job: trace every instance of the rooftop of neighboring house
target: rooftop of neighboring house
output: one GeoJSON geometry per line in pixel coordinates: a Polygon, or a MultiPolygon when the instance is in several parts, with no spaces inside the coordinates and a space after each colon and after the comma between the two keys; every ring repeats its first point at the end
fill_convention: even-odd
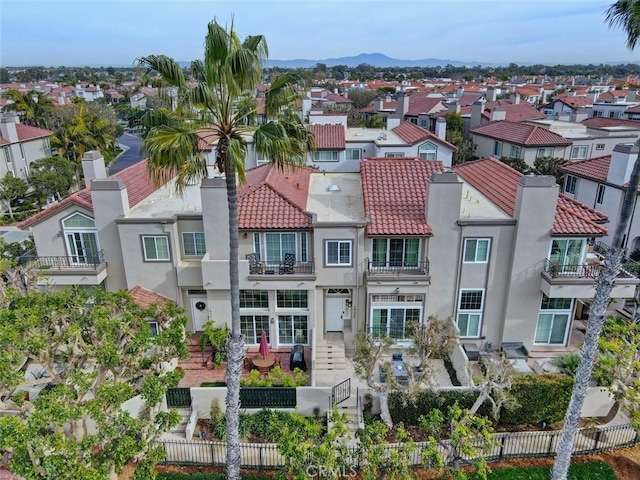
{"type": "MultiPolygon", "coordinates": [[[[111,179],[121,179],[127,188],[128,199],[130,208],[133,208],[152,194],[152,193],[167,187],[162,186],[158,188],[152,182],[147,173],[147,162],[144,160],[136,164],[108,177],[111,179]]],[[[61,201],[18,224],[18,227],[22,229],[30,227],[49,217],[54,213],[73,205],[83,207],[89,210],[93,209],[91,193],[89,188],[85,188],[66,197],[61,201]]]]}
{"type": "MultiPolygon", "coordinates": [[[[515,104],[510,100],[498,100],[495,102],[489,102],[485,104],[482,116],[486,119],[490,119],[492,110],[497,107],[502,107],[505,111],[505,120],[512,122],[522,122],[528,120],[545,118],[544,114],[538,110],[533,105],[521,100],[519,104],[515,104]]],[[[460,114],[468,116],[472,111],[472,106],[460,107],[460,114]]],[[[442,116],[448,112],[441,112],[435,116],[442,116]]]]}
{"type": "Polygon", "coordinates": [[[317,150],[345,150],[345,128],[343,125],[321,124],[306,125],[306,127],[315,137],[316,147],[317,150]]]}
{"type": "Polygon", "coordinates": [[[566,105],[573,109],[592,106],[594,102],[591,98],[584,96],[572,96],[574,97],[566,96],[568,97],[555,98],[552,103],[557,101],[566,105]]]}
{"type": "Polygon", "coordinates": [[[363,194],[359,173],[325,173],[317,172],[311,174],[310,179],[306,210],[314,214],[314,224],[333,223],[339,223],[363,225],[369,222],[364,213],[363,194]]]}
{"type": "MultiPolygon", "coordinates": [[[[45,138],[54,135],[52,131],[44,129],[38,127],[30,126],[22,124],[16,122],[15,126],[18,139],[18,143],[20,142],[24,142],[41,138],[45,138]]],[[[12,142],[0,136],[0,146],[9,145],[16,142],[12,142]]]]}
{"type": "Polygon", "coordinates": [[[507,121],[495,121],[475,127],[470,130],[471,133],[523,146],[558,146],[569,145],[573,142],[558,134],[541,127],[532,125],[507,121]]]}
{"type": "Polygon", "coordinates": [[[146,308],[152,304],[158,303],[173,302],[168,298],[140,286],[136,286],[131,288],[128,292],[132,297],[135,302],[142,308],[146,308]]]}
{"type": "Polygon", "coordinates": [[[640,121],[636,120],[618,119],[603,117],[594,117],[584,120],[582,123],[587,126],[592,127],[609,127],[616,126],[634,128],[640,128],[640,121]]]}
{"type": "MultiPolygon", "coordinates": [[[[473,186],[510,216],[514,214],[517,186],[522,174],[491,156],[487,158],[465,163],[454,167],[454,171],[466,182],[473,186]]],[[[554,223],[551,231],[551,235],[579,235],[602,236],[607,235],[607,229],[600,224],[608,221],[608,217],[600,212],[570,198],[563,194],[559,194],[554,223]]]]}
{"type": "Polygon", "coordinates": [[[564,163],[559,167],[561,171],[569,173],[588,179],[598,182],[606,182],[609,170],[611,159],[611,155],[604,156],[588,159],[564,163]]]}
{"type": "Polygon", "coordinates": [[[532,120],[525,122],[528,124],[540,126],[561,135],[566,138],[574,141],[586,139],[612,138],[635,140],[640,133],[640,121],[635,128],[631,126],[599,126],[588,125],[584,122],[578,122],[549,119],[541,119],[539,120],[532,120]]]}

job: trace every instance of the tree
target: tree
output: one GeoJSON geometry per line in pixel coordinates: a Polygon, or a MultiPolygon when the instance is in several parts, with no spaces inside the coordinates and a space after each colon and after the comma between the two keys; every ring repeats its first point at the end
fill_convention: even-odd
{"type": "Polygon", "coordinates": [[[453,152],[452,161],[454,165],[457,165],[473,159],[474,154],[476,147],[472,140],[464,138],[464,132],[455,130],[449,131],[447,128],[446,136],[446,140],[456,146],[457,150],[453,152]]]}
{"type": "Polygon", "coordinates": [[[555,177],[558,184],[562,184],[563,174],[558,167],[566,161],[562,158],[556,157],[536,157],[534,161],[533,173],[540,175],[550,175],[555,177]]]}
{"type": "Polygon", "coordinates": [[[15,265],[20,257],[34,250],[35,248],[35,243],[32,235],[23,240],[16,242],[8,242],[3,238],[0,237],[0,262],[5,262],[7,265],[0,265],[0,271],[15,265]]]}
{"type": "Polygon", "coordinates": [[[77,167],[64,157],[55,156],[36,160],[31,165],[30,183],[39,201],[46,201],[55,195],[59,200],[68,194],[74,182],[77,167]]]}
{"type": "Polygon", "coordinates": [[[138,461],[143,470],[148,471],[150,461],[157,460],[158,452],[151,450],[149,442],[178,422],[176,411],[159,411],[167,387],[177,384],[179,373],[165,371],[163,364],[188,353],[183,334],[186,320],[183,310],[170,303],[156,304],[142,310],[126,292],[113,293],[100,290],[65,289],[46,293],[30,291],[25,295],[9,290],[0,311],[0,387],[4,393],[4,406],[20,410],[19,416],[0,416],[0,445],[10,457],[9,466],[13,472],[28,479],[113,479],[128,462],[138,461]],[[120,406],[139,393],[144,406],[138,415],[131,415],[120,406]],[[149,319],[158,323],[158,334],[154,338],[149,327],[149,319]],[[26,359],[31,378],[25,378],[21,359],[26,359]],[[30,392],[27,399],[24,389],[30,392]]]}
{"type": "Polygon", "coordinates": [[[501,157],[500,160],[502,162],[521,173],[525,175],[532,173],[532,168],[527,164],[525,160],[521,158],[511,157],[501,157]]]}
{"type": "Polygon", "coordinates": [[[381,94],[377,90],[354,89],[348,89],[348,95],[349,99],[353,102],[353,107],[357,109],[365,108],[367,106],[376,98],[381,94]]]}
{"type": "Polygon", "coordinates": [[[460,113],[451,111],[446,113],[442,116],[446,121],[447,132],[453,132],[451,131],[460,132],[464,132],[465,124],[463,119],[460,113]]]}
{"type": "Polygon", "coordinates": [[[17,113],[23,123],[27,125],[43,128],[48,128],[48,118],[54,107],[52,100],[47,97],[41,92],[33,90],[25,93],[15,89],[9,89],[3,96],[10,101],[4,106],[4,111],[13,111],[17,113]]]}
{"type": "MultiPolygon", "coordinates": [[[[640,179],[640,154],[635,163],[624,196],[623,202],[611,247],[604,258],[604,265],[597,278],[593,302],[590,309],[581,358],[576,374],[572,396],[569,404],[561,438],[557,447],[552,476],[552,480],[563,480],[567,478],[574,443],[581,411],[591,377],[598,346],[598,340],[604,324],[606,312],[614,282],[619,272],[624,252],[623,244],[627,228],[632,215],[640,179]]],[[[606,18],[610,26],[622,26],[627,34],[627,45],[631,50],[635,47],[640,29],[640,2],[636,0],[620,0],[607,9],[606,18]]]]}
{"type": "Polygon", "coordinates": [[[390,427],[394,424],[389,410],[388,397],[389,392],[395,390],[402,390],[410,394],[416,393],[420,388],[428,387],[433,388],[438,387],[434,383],[435,376],[432,371],[430,358],[443,358],[451,353],[458,340],[457,332],[451,320],[441,320],[431,316],[424,324],[411,326],[413,344],[412,351],[419,358],[420,364],[416,365],[415,371],[408,371],[408,378],[405,384],[398,382],[392,372],[390,362],[385,360],[396,341],[387,335],[380,336],[367,332],[359,332],[356,337],[356,349],[353,359],[354,368],[357,375],[366,381],[369,388],[376,392],[380,400],[381,420],[390,427]]]}
{"type": "Polygon", "coordinates": [[[0,182],[0,199],[6,201],[8,208],[10,217],[12,221],[15,220],[11,203],[15,200],[24,197],[28,189],[28,184],[22,178],[14,177],[12,173],[7,173],[4,178],[0,182]]]}
{"type": "Polygon", "coordinates": [[[209,23],[205,40],[204,59],[192,62],[192,72],[197,82],[197,86],[191,86],[178,64],[172,59],[163,55],[151,55],[139,59],[139,64],[160,74],[164,83],[177,89],[176,115],[183,121],[152,128],[142,144],[149,153],[148,171],[157,180],[168,175],[176,177],[178,191],[183,191],[188,183],[207,176],[206,160],[199,148],[198,132],[205,128],[218,139],[216,165],[219,171],[225,174],[229,215],[229,260],[231,315],[231,328],[227,344],[227,395],[226,404],[227,436],[227,479],[240,479],[239,396],[240,379],[244,354],[244,340],[240,326],[239,295],[239,271],[238,196],[236,180],[245,181],[244,160],[248,147],[244,136],[252,134],[254,149],[266,157],[279,169],[305,164],[307,153],[314,148],[314,138],[301,122],[294,105],[299,97],[295,87],[297,78],[291,74],[284,74],[275,79],[264,94],[264,110],[268,120],[260,125],[256,125],[258,107],[254,98],[262,76],[262,65],[269,52],[263,35],[248,36],[242,42],[232,24],[228,31],[214,20],[209,23]]]}

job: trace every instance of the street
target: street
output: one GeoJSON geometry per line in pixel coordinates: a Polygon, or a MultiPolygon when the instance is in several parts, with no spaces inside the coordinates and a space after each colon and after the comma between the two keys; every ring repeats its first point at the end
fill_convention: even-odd
{"type": "Polygon", "coordinates": [[[109,167],[109,175],[116,173],[142,160],[144,158],[141,154],[141,139],[133,134],[126,133],[116,139],[124,151],[109,167]]]}

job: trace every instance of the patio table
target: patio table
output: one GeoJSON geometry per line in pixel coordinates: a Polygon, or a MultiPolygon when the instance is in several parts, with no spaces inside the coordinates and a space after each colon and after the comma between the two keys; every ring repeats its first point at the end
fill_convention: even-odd
{"type": "Polygon", "coordinates": [[[255,367],[259,369],[259,370],[268,369],[274,366],[276,361],[276,358],[274,354],[270,353],[264,358],[259,355],[252,359],[252,363],[255,367]]]}

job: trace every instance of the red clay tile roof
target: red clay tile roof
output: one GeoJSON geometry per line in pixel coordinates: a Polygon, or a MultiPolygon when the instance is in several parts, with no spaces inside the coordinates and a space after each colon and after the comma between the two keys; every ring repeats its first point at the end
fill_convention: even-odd
{"type": "Polygon", "coordinates": [[[52,131],[36,127],[16,123],[15,125],[19,141],[25,141],[34,139],[47,137],[53,135],[52,131]]]}
{"type": "Polygon", "coordinates": [[[625,111],[625,113],[640,113],[640,104],[627,108],[625,111]]]}
{"type": "Polygon", "coordinates": [[[345,127],[342,125],[318,124],[307,125],[307,129],[314,135],[316,144],[316,149],[321,150],[345,150],[345,127]]]}
{"type": "Polygon", "coordinates": [[[556,100],[572,108],[578,108],[585,107],[593,105],[593,100],[588,97],[574,96],[576,97],[567,97],[559,98],[556,100]]]}
{"type": "Polygon", "coordinates": [[[571,145],[571,141],[556,133],[541,127],[530,125],[506,121],[495,121],[472,128],[470,132],[475,134],[497,139],[511,143],[527,146],[571,145]]]}
{"type": "Polygon", "coordinates": [[[202,129],[197,131],[198,141],[198,146],[200,150],[205,151],[212,151],[212,144],[218,140],[218,135],[211,129],[202,129]]]}
{"type": "Polygon", "coordinates": [[[139,286],[136,286],[128,290],[128,292],[133,298],[136,303],[143,309],[154,303],[160,303],[169,302],[174,303],[173,301],[166,297],[151,291],[143,287],[139,286]]]}
{"type": "Polygon", "coordinates": [[[430,139],[445,145],[452,149],[453,151],[457,151],[457,147],[454,145],[438,137],[431,132],[409,121],[405,121],[391,130],[405,142],[412,145],[426,139],[430,139]]]}
{"type": "Polygon", "coordinates": [[[365,215],[371,219],[371,223],[366,227],[366,234],[371,235],[418,235],[425,236],[432,235],[432,230],[425,219],[426,185],[428,180],[434,172],[445,171],[442,163],[438,161],[429,161],[417,158],[400,158],[396,159],[380,158],[369,158],[361,162],[361,176],[365,215]]]}
{"type": "Polygon", "coordinates": [[[247,171],[246,178],[246,183],[239,188],[238,196],[239,210],[239,228],[252,230],[259,229],[311,229],[311,216],[305,212],[309,186],[310,175],[314,170],[308,167],[278,171],[273,165],[268,164],[247,171]]]}
{"type": "MultiPolygon", "coordinates": [[[[465,163],[454,167],[454,171],[468,183],[481,192],[490,200],[512,217],[514,213],[517,185],[523,174],[492,157],[465,163]]],[[[551,231],[551,235],[569,235],[567,234],[602,236],[607,235],[607,229],[595,222],[607,222],[607,217],[601,213],[561,194],[558,199],[554,222],[551,231]]]]}
{"type": "Polygon", "coordinates": [[[565,162],[559,167],[561,171],[573,174],[599,182],[606,182],[611,160],[611,155],[571,162],[565,162]]]}
{"type": "Polygon", "coordinates": [[[609,118],[605,117],[594,117],[586,119],[581,123],[587,126],[597,128],[602,127],[623,126],[627,127],[640,129],[640,121],[636,120],[618,119],[609,118]]]}
{"type": "MultiPolygon", "coordinates": [[[[442,99],[440,98],[427,97],[427,96],[420,94],[413,94],[408,97],[409,99],[409,104],[406,116],[417,116],[420,114],[429,113],[441,103],[442,99]]],[[[444,110],[446,109],[443,105],[439,105],[441,106],[440,110],[444,110]]]]}
{"type": "Polygon", "coordinates": [[[0,137],[0,146],[8,145],[12,144],[9,141],[4,139],[0,137]]]}
{"type": "Polygon", "coordinates": [[[383,110],[388,110],[395,111],[397,106],[397,101],[384,101],[381,109],[379,109],[379,101],[374,99],[373,103],[368,106],[359,110],[363,113],[374,113],[383,110]]]}
{"type": "MultiPolygon", "coordinates": [[[[130,207],[135,206],[152,193],[158,188],[153,183],[147,172],[147,162],[144,160],[108,177],[111,179],[121,178],[127,189],[128,198],[130,207]]],[[[61,201],[18,224],[17,226],[22,229],[27,228],[45,219],[57,211],[68,207],[73,204],[92,210],[93,208],[90,188],[85,188],[66,197],[61,201]]]]}
{"type": "Polygon", "coordinates": [[[352,100],[348,99],[341,95],[332,93],[328,93],[324,98],[326,100],[334,102],[338,104],[353,104],[352,100]]]}
{"type": "Polygon", "coordinates": [[[530,104],[529,104],[524,101],[518,104],[514,104],[509,101],[500,100],[486,105],[483,114],[484,118],[490,118],[490,113],[495,107],[499,106],[505,109],[506,116],[504,120],[512,122],[522,122],[526,120],[540,119],[545,118],[545,115],[530,104]]]}

